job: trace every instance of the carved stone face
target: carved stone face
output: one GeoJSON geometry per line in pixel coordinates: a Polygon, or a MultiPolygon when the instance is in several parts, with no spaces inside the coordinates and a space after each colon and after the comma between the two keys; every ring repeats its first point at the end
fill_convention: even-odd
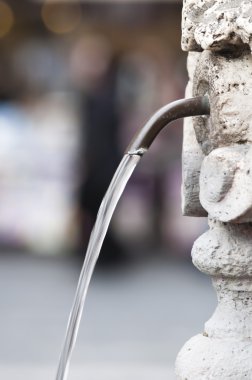
{"type": "Polygon", "coordinates": [[[194,147],[189,147],[189,142],[185,133],[184,150],[184,179],[188,182],[183,184],[184,198],[184,214],[189,215],[204,215],[198,211],[202,205],[209,215],[223,222],[235,222],[239,223],[252,221],[252,56],[250,50],[252,46],[252,1],[224,0],[210,0],[206,1],[196,0],[186,0],[184,7],[184,27],[182,43],[185,50],[198,50],[209,49],[200,53],[189,53],[189,63],[191,75],[190,95],[196,96],[208,94],[212,111],[210,117],[198,117],[193,119],[193,126],[197,141],[193,141],[194,147]],[[188,207],[189,203],[195,198],[195,191],[192,198],[192,192],[195,188],[195,180],[197,176],[194,172],[194,183],[190,184],[190,179],[186,175],[188,158],[198,160],[196,156],[188,156],[188,151],[196,151],[196,146],[203,154],[201,163],[197,162],[199,198],[199,203],[195,202],[195,207],[188,207]],[[224,6],[229,9],[224,11],[224,6]]]}

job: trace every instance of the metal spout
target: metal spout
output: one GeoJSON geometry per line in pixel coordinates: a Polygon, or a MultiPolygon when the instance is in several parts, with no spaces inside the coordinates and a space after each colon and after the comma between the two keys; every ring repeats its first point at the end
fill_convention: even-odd
{"type": "Polygon", "coordinates": [[[128,147],[125,153],[132,155],[134,154],[142,156],[145,152],[150,146],[156,137],[163,128],[171,122],[177,119],[191,116],[206,115],[210,115],[210,107],[209,100],[207,96],[203,96],[191,98],[178,100],[168,104],[159,109],[148,121],[141,130],[137,133],[128,147]]]}

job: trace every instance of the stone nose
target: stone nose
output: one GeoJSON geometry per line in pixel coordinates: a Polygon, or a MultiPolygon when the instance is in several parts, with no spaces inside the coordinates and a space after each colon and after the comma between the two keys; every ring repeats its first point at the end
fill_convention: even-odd
{"type": "Polygon", "coordinates": [[[240,223],[252,221],[252,147],[249,145],[234,145],[229,147],[224,147],[213,150],[203,161],[200,176],[200,202],[209,215],[223,222],[236,222],[240,223]]]}

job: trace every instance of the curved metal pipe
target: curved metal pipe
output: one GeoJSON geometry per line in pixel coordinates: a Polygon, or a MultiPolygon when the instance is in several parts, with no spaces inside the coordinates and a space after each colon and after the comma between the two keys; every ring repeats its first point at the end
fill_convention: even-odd
{"type": "Polygon", "coordinates": [[[141,130],[137,133],[128,147],[125,153],[132,155],[134,154],[139,155],[143,155],[150,146],[156,137],[159,133],[166,125],[175,120],[180,118],[192,116],[203,115],[210,115],[210,106],[209,101],[207,96],[200,96],[202,97],[197,97],[179,100],[175,101],[164,106],[157,111],[148,121],[141,130]]]}

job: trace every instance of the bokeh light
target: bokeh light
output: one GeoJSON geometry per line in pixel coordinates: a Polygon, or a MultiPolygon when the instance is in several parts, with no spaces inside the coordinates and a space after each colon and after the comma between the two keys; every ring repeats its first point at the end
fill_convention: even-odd
{"type": "Polygon", "coordinates": [[[70,3],[64,2],[64,3],[45,1],[42,7],[41,14],[42,19],[47,29],[54,33],[59,34],[66,34],[74,31],[79,24],[81,19],[81,7],[78,2],[70,3]]]}
{"type": "Polygon", "coordinates": [[[0,1],[0,38],[1,38],[7,35],[10,31],[11,30],[14,23],[14,17],[13,12],[9,5],[5,2],[1,0],[0,1]]]}

